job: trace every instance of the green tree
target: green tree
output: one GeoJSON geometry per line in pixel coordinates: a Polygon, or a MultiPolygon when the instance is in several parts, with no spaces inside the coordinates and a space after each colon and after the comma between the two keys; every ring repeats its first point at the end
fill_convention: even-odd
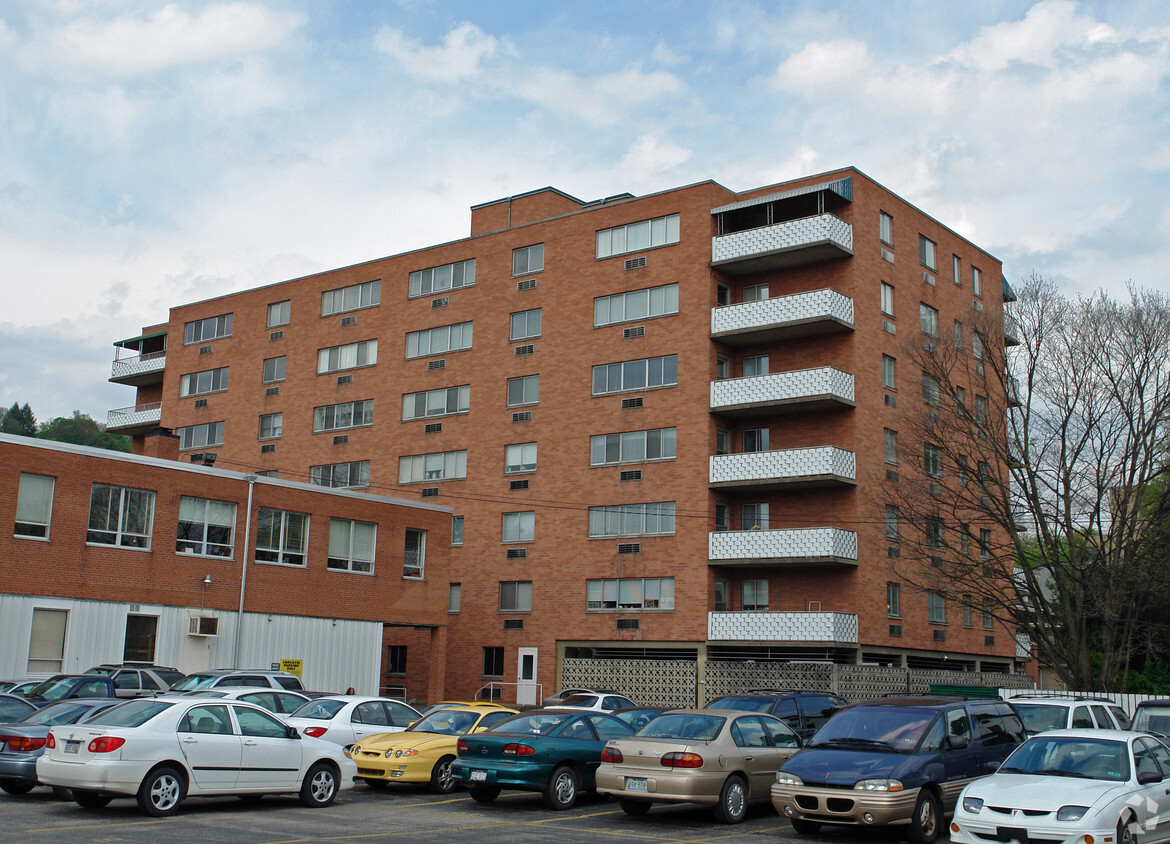
{"type": "Polygon", "coordinates": [[[37,436],[37,425],[35,416],[28,403],[21,406],[16,402],[6,411],[0,419],[0,432],[23,436],[37,436]]]}
{"type": "Polygon", "coordinates": [[[87,415],[75,410],[72,417],[58,417],[40,426],[36,436],[42,439],[125,452],[130,452],[130,440],[122,435],[105,432],[104,427],[87,415]]]}

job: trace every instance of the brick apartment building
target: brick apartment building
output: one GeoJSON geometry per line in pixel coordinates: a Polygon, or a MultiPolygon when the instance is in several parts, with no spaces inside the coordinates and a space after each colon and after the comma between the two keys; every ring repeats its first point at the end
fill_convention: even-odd
{"type": "MultiPolygon", "coordinates": [[[[138,387],[135,406],[110,412],[108,428],[141,438],[161,425],[179,435],[182,461],[213,453],[218,467],[337,487],[352,487],[451,506],[449,579],[438,585],[446,595],[446,695],[464,697],[495,681],[524,703],[580,676],[573,667],[588,663],[635,697],[654,698],[653,683],[679,682],[670,663],[693,663],[693,699],[703,699],[703,666],[794,661],[1011,672],[1017,669],[1014,637],[967,627],[935,597],[900,583],[891,565],[884,521],[883,486],[891,482],[889,438],[920,406],[903,344],[978,313],[1003,325],[1001,262],[859,172],[849,168],[737,194],[709,181],[639,197],[626,194],[586,203],[550,187],[473,207],[468,238],[171,309],[169,320],[119,343],[111,381],[138,387]]],[[[404,628],[386,653],[390,674],[414,671],[420,632],[404,628]]]]}

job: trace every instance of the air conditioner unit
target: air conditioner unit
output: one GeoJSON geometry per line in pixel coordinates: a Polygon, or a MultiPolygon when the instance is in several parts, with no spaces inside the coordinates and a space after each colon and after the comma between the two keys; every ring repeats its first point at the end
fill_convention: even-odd
{"type": "Polygon", "coordinates": [[[214,637],[218,636],[218,626],[219,618],[211,616],[191,616],[189,619],[188,635],[196,637],[214,637]]]}

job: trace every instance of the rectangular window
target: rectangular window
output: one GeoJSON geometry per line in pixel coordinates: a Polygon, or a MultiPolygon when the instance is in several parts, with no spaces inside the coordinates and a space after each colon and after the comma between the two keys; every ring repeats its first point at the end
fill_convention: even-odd
{"type": "Polygon", "coordinates": [[[759,284],[745,285],[742,290],[742,301],[745,303],[765,300],[769,298],[769,283],[761,283],[759,284]]]}
{"type": "Polygon", "coordinates": [[[470,349],[473,341],[473,323],[470,321],[406,333],[406,358],[411,359],[470,349]]]}
{"type": "Polygon", "coordinates": [[[897,464],[897,432],[890,429],[884,429],[884,461],[891,464],[897,464]]]}
{"type": "Polygon", "coordinates": [[[231,336],[232,332],[233,314],[226,314],[186,323],[184,343],[188,345],[198,343],[208,342],[215,339],[231,336]]]}
{"type": "Polygon", "coordinates": [[[981,270],[975,267],[971,267],[972,291],[975,296],[982,298],[982,293],[981,270]]]}
{"type": "Polygon", "coordinates": [[[944,523],[942,519],[935,517],[927,517],[925,520],[925,536],[927,548],[934,550],[940,550],[945,547],[944,528],[944,523]]]}
{"type": "Polygon", "coordinates": [[[885,505],[885,535],[887,540],[899,540],[899,511],[897,507],[892,505],[885,505]]]}
{"type": "Polygon", "coordinates": [[[674,610],[674,577],[663,577],[661,578],[636,578],[587,580],[587,611],[624,610],[674,610]]]}
{"type": "Polygon", "coordinates": [[[938,378],[928,373],[922,372],[922,391],[923,401],[927,404],[933,406],[939,406],[940,386],[938,378]]]}
{"type": "Polygon", "coordinates": [[[155,493],[151,491],[94,483],[91,489],[91,501],[86,539],[87,543],[112,545],[150,549],[155,493]]]}
{"type": "Polygon", "coordinates": [[[954,348],[957,350],[963,350],[963,324],[958,320],[954,320],[954,348]]]}
{"type": "Polygon", "coordinates": [[[369,486],[369,470],[370,464],[368,460],[333,464],[312,466],[310,470],[310,483],[316,485],[337,488],[360,488],[369,486]]]}
{"type": "Polygon", "coordinates": [[[452,516],[451,542],[452,546],[462,546],[464,539],[464,516],[452,516]]]}
{"type": "Polygon", "coordinates": [[[957,286],[961,286],[961,261],[958,255],[953,255],[952,264],[953,283],[957,286]]]}
{"type": "Polygon", "coordinates": [[[926,334],[932,337],[938,337],[938,310],[924,303],[920,303],[920,317],[921,331],[926,334]]]}
{"type": "Polygon", "coordinates": [[[753,356],[745,356],[742,360],[742,371],[743,377],[751,377],[768,374],[769,368],[769,355],[755,355],[753,356]]]}
{"type": "Polygon", "coordinates": [[[983,396],[976,395],[974,400],[975,412],[975,420],[977,425],[981,428],[985,426],[987,421],[987,399],[983,396]]]}
{"type": "Polygon", "coordinates": [[[895,582],[887,582],[887,614],[891,617],[901,617],[900,606],[900,584],[895,582]]]}
{"type": "Polygon", "coordinates": [[[599,259],[654,247],[679,243],[680,218],[675,214],[597,231],[596,236],[596,257],[599,259]]]}
{"type": "Polygon", "coordinates": [[[314,420],[313,429],[315,433],[319,432],[341,430],[372,425],[373,421],[374,399],[365,400],[318,407],[314,408],[314,420]]]}
{"type": "Polygon", "coordinates": [[[64,648],[68,617],[68,611],[35,607],[32,612],[27,668],[29,674],[55,674],[61,672],[63,666],[64,648]]]}
{"type": "Polygon", "coordinates": [[[981,559],[987,560],[991,558],[991,531],[988,529],[980,529],[980,534],[979,539],[981,559]]]}
{"type": "Polygon", "coordinates": [[[887,355],[883,355],[882,362],[882,379],[883,387],[891,390],[896,389],[895,372],[895,358],[887,355]]]}
{"type": "Polygon", "coordinates": [[[593,436],[590,440],[590,465],[595,466],[668,459],[674,459],[676,455],[676,428],[664,428],[593,436]]]}
{"type": "Polygon", "coordinates": [[[424,578],[425,568],[425,556],[426,536],[427,532],[423,530],[407,528],[405,532],[403,578],[424,578]]]}
{"type": "Polygon", "coordinates": [[[483,647],[483,677],[502,677],[504,672],[504,647],[483,647]]]}
{"type": "Polygon", "coordinates": [[[502,517],[502,543],[528,542],[534,541],[535,525],[535,511],[504,513],[502,517]]]}
{"type": "Polygon", "coordinates": [[[284,381],[286,376],[286,356],[281,356],[263,360],[262,379],[262,383],[271,383],[284,381]]]}
{"type": "Polygon", "coordinates": [[[744,579],[741,584],[741,610],[746,611],[765,611],[769,610],[768,601],[768,581],[764,578],[744,579]]]}
{"type": "Polygon", "coordinates": [[[461,583],[455,582],[449,584],[448,612],[451,614],[458,614],[461,610],[461,583]]]}
{"type": "Polygon", "coordinates": [[[756,429],[747,429],[742,432],[742,453],[755,453],[769,451],[769,428],[758,428],[756,429]]]}
{"type": "Polygon", "coordinates": [[[454,451],[405,456],[399,458],[399,474],[398,483],[403,484],[462,479],[466,478],[466,470],[467,450],[454,451]]]}
{"type": "Polygon", "coordinates": [[[538,272],[544,269],[544,243],[513,249],[513,276],[538,272]]]}
{"type": "Polygon", "coordinates": [[[532,606],[532,581],[501,581],[500,585],[499,598],[499,612],[531,612],[532,606]]]}
{"type": "Polygon", "coordinates": [[[227,390],[229,367],[220,368],[182,375],[180,379],[180,397],[189,397],[227,390]]]}
{"type": "Polygon", "coordinates": [[[592,372],[592,392],[594,396],[610,394],[626,391],[677,385],[677,355],[658,357],[594,366],[592,372]]]}
{"type": "Polygon", "coordinates": [[[928,443],[924,445],[924,470],[927,475],[937,478],[941,478],[942,474],[942,455],[941,448],[936,445],[928,443]]]}
{"type": "Polygon", "coordinates": [[[407,646],[395,645],[390,645],[387,652],[386,673],[390,675],[404,675],[407,670],[407,646]]]}
{"type": "Polygon", "coordinates": [[[962,554],[969,555],[970,528],[968,524],[962,523],[960,526],[960,550],[962,554]]]}
{"type": "Polygon", "coordinates": [[[879,213],[879,237],[882,243],[893,246],[893,217],[884,211],[879,213]]]}
{"type": "Polygon", "coordinates": [[[937,270],[936,247],[935,242],[920,234],[919,241],[919,259],[921,264],[933,271],[937,270]]]}
{"type": "Polygon", "coordinates": [[[534,472],[537,468],[537,442],[529,442],[530,443],[510,444],[505,446],[505,474],[534,472]]]}
{"type": "Polygon", "coordinates": [[[955,386],[956,404],[958,409],[963,410],[966,408],[965,395],[966,391],[964,387],[960,386],[955,386]]]}
{"type": "Polygon", "coordinates": [[[731,434],[729,430],[724,428],[716,428],[715,451],[716,456],[730,453],[730,438],[731,434]]]}
{"type": "Polygon", "coordinates": [[[296,566],[306,566],[306,559],[310,517],[309,514],[259,507],[256,547],[256,561],[296,566]]]}
{"type": "Polygon", "coordinates": [[[588,515],[588,534],[590,538],[650,535],[669,535],[675,533],[675,522],[676,502],[657,502],[655,503],[629,504],[590,507],[588,515]]]}
{"type": "Polygon", "coordinates": [[[281,302],[269,304],[267,314],[267,328],[273,328],[289,324],[291,316],[291,300],[285,300],[281,302]]]}
{"type": "Polygon", "coordinates": [[[983,339],[980,333],[976,331],[972,336],[972,348],[973,356],[976,360],[981,361],[984,359],[984,346],[983,339]]]}
{"type": "Polygon", "coordinates": [[[741,530],[769,530],[769,505],[765,503],[750,503],[742,505],[741,514],[741,530]]]}
{"type": "Polygon", "coordinates": [[[962,619],[964,627],[973,627],[972,614],[972,605],[973,597],[969,594],[962,595],[962,619]]]}
{"type": "Polygon", "coordinates": [[[889,317],[894,315],[894,287],[886,282],[881,282],[881,312],[889,317]]]}
{"type": "Polygon", "coordinates": [[[509,337],[510,341],[517,341],[538,338],[541,334],[542,309],[538,308],[510,314],[510,332],[509,337]]]}
{"type": "Polygon", "coordinates": [[[595,327],[673,314],[678,314],[678,283],[594,298],[594,323],[595,327]]]}
{"type": "Polygon", "coordinates": [[[323,374],[374,365],[377,361],[377,340],[373,339],[345,345],[320,349],[318,353],[318,361],[317,374],[323,374]]]}
{"type": "Polygon", "coordinates": [[[539,374],[507,379],[507,406],[512,407],[535,404],[539,402],[539,374]]]}
{"type": "Polygon", "coordinates": [[[928,592],[928,621],[931,623],[946,623],[946,607],[945,594],[939,591],[932,590],[928,592]]]}
{"type": "Polygon", "coordinates": [[[323,292],[322,300],[321,317],[337,314],[380,305],[380,279],[368,282],[323,292]]]}
{"type": "Polygon", "coordinates": [[[21,473],[19,483],[14,532],[14,536],[31,538],[48,539],[51,517],[55,481],[54,477],[25,473],[21,473]]]}
{"type": "Polygon", "coordinates": [[[721,502],[717,502],[715,506],[714,531],[719,532],[725,532],[730,530],[730,510],[728,504],[721,502]]]}
{"type": "Polygon", "coordinates": [[[985,630],[989,630],[993,629],[994,622],[993,607],[992,599],[986,598],[982,602],[982,625],[985,630]]]}
{"type": "Polygon", "coordinates": [[[282,434],[282,427],[283,413],[261,415],[259,422],[259,439],[263,440],[280,438],[282,434]]]}
{"type": "Polygon", "coordinates": [[[427,418],[433,418],[469,412],[470,385],[457,386],[421,392],[404,394],[402,401],[402,421],[408,421],[427,418]]]}
{"type": "Polygon", "coordinates": [[[716,578],[714,584],[714,610],[717,612],[725,612],[730,610],[730,580],[723,578],[716,578]]]}
{"type": "Polygon", "coordinates": [[[376,524],[346,519],[331,518],[327,565],[328,569],[365,573],[372,573],[374,569],[374,553],[376,545],[376,524]]]}
{"type": "Polygon", "coordinates": [[[176,552],[228,558],[233,556],[233,541],[236,510],[236,503],[185,496],[181,496],[180,503],[176,548],[176,552]]]}
{"type": "Polygon", "coordinates": [[[463,261],[412,272],[409,277],[409,297],[418,297],[474,285],[475,279],[475,258],[463,261]]]}
{"type": "Polygon", "coordinates": [[[730,377],[730,358],[723,355],[717,355],[716,362],[716,380],[723,380],[730,377]]]}

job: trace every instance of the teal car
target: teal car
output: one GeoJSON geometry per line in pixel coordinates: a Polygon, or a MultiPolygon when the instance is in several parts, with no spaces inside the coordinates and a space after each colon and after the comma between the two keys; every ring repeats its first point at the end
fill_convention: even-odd
{"type": "Polygon", "coordinates": [[[458,758],[452,763],[452,775],[469,788],[473,800],[484,803],[494,801],[503,788],[542,792],[546,806],[556,810],[571,809],[582,790],[595,790],[595,772],[600,764],[601,752],[607,741],[631,736],[635,730],[623,720],[603,712],[542,709],[516,715],[483,732],[463,736],[457,743],[458,758]]]}

